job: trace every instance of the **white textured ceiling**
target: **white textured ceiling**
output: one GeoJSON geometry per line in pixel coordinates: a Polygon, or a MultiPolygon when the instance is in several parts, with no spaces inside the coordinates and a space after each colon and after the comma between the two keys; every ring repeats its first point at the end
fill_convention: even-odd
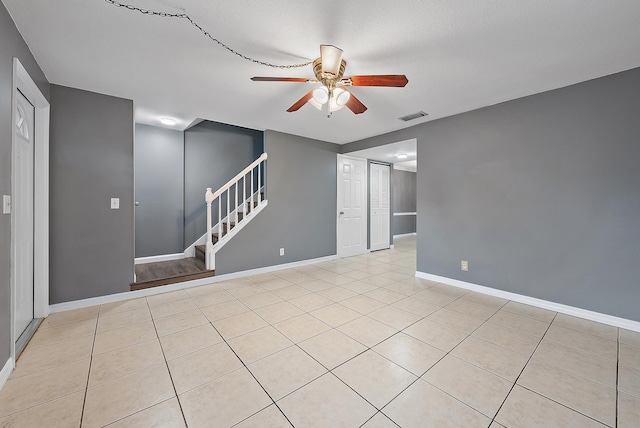
{"type": "Polygon", "coordinates": [[[417,141],[416,138],[392,143],[384,145],[347,153],[349,156],[353,156],[390,163],[405,169],[416,171],[417,167],[417,141]],[[398,159],[398,154],[403,154],[407,157],[403,159],[398,159]]]}
{"type": "Polygon", "coordinates": [[[135,100],[137,121],[156,124],[159,116],[177,117],[182,128],[197,117],[257,129],[270,129],[338,143],[349,142],[488,105],[568,85],[640,66],[640,0],[543,0],[529,1],[407,0],[392,2],[385,0],[316,1],[284,0],[255,1],[169,0],[121,0],[138,6],[172,12],[186,11],[211,34],[243,54],[274,63],[299,63],[319,57],[319,44],[333,44],[343,49],[347,64],[346,75],[369,74],[406,74],[410,83],[404,88],[352,88],[352,92],[370,109],[356,117],[346,108],[335,113],[331,119],[308,104],[293,114],[285,110],[310,89],[312,84],[251,82],[251,76],[313,77],[311,67],[292,70],[271,69],[240,59],[209,41],[186,21],[146,16],[112,6],[101,0],[2,0],[50,82],[135,100]],[[406,124],[397,118],[422,110],[430,116],[406,124]]]}

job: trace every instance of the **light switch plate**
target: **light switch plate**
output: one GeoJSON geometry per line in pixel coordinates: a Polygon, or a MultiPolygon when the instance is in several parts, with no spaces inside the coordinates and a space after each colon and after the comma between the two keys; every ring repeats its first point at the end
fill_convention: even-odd
{"type": "Polygon", "coordinates": [[[119,209],[119,198],[111,198],[111,209],[119,209]]]}
{"type": "Polygon", "coordinates": [[[2,212],[4,214],[10,214],[11,212],[11,196],[9,195],[3,195],[2,212]]]}

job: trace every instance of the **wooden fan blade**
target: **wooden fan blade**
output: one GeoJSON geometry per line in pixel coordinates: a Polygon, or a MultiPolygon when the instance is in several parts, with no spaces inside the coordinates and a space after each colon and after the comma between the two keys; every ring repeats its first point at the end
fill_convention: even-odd
{"type": "Polygon", "coordinates": [[[310,91],[306,94],[289,108],[286,112],[293,112],[298,110],[306,103],[312,98],[313,92],[314,91],[310,91]]]}
{"type": "Polygon", "coordinates": [[[311,81],[313,79],[303,78],[297,78],[275,77],[252,77],[251,80],[254,81],[268,81],[289,82],[301,82],[303,83],[311,81]]]}
{"type": "Polygon", "coordinates": [[[395,87],[403,87],[409,82],[405,75],[364,75],[362,76],[353,76],[343,79],[344,80],[351,81],[351,86],[372,86],[395,87]]]}
{"type": "MultiPolygon", "coordinates": [[[[347,107],[355,114],[359,114],[364,113],[367,109],[367,107],[350,92],[350,97],[346,104],[346,108],[347,107]]],[[[344,87],[341,88],[344,89],[344,87]]]]}

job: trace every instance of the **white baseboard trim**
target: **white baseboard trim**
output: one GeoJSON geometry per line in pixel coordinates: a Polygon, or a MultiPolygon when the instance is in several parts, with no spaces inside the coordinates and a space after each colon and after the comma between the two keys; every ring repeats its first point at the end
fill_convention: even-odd
{"type": "Polygon", "coordinates": [[[399,238],[411,236],[416,236],[416,235],[415,231],[414,233],[409,233],[394,235],[393,236],[394,239],[399,238]]]}
{"type": "Polygon", "coordinates": [[[640,332],[640,322],[609,315],[541,299],[484,286],[449,278],[422,272],[416,271],[416,277],[449,285],[473,291],[522,303],[589,320],[634,331],[640,332]]]}
{"type": "Polygon", "coordinates": [[[0,372],[0,390],[1,390],[9,378],[15,366],[13,358],[9,358],[0,372]]]}
{"type": "Polygon", "coordinates": [[[120,301],[136,298],[143,297],[210,284],[238,278],[287,269],[333,260],[339,258],[335,255],[323,257],[254,269],[189,281],[141,290],[120,293],[79,300],[50,305],[50,313],[53,313],[120,301]]]}
{"type": "Polygon", "coordinates": [[[135,265],[157,262],[175,260],[179,260],[185,258],[184,253],[177,253],[175,254],[170,254],[154,256],[143,257],[135,258],[135,265]]]}

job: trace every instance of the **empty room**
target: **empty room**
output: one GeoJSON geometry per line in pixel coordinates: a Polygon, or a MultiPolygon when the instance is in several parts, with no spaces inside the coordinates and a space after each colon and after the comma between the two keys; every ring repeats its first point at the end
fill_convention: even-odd
{"type": "Polygon", "coordinates": [[[639,1],[407,1],[229,2],[194,0],[0,0],[0,427],[225,427],[466,428],[581,427],[640,427],[640,38],[639,1]]]}

